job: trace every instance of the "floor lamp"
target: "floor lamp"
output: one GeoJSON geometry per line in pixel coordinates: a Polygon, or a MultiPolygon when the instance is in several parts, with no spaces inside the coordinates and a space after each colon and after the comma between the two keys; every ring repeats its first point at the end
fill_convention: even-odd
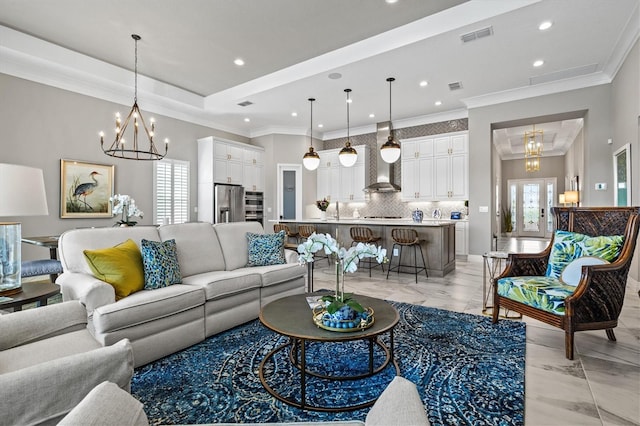
{"type": "MultiPolygon", "coordinates": [[[[0,217],[12,217],[42,215],[48,215],[43,173],[41,169],[18,165],[0,163],[0,217]]],[[[0,222],[0,297],[21,292],[21,222],[0,222]]]]}

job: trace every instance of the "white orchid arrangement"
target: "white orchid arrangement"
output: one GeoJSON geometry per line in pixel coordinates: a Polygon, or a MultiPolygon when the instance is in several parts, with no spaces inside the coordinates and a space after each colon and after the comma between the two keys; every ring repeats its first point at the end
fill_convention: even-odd
{"type": "Polygon", "coordinates": [[[347,249],[340,246],[338,242],[329,234],[314,233],[310,235],[306,241],[299,245],[297,250],[299,254],[298,262],[303,265],[314,261],[314,253],[323,250],[326,255],[336,258],[336,273],[337,275],[336,292],[334,296],[323,296],[321,300],[329,303],[327,310],[331,315],[344,306],[347,305],[358,312],[363,312],[364,308],[348,294],[344,294],[344,288],[340,288],[340,284],[344,285],[344,280],[340,279],[342,274],[355,272],[358,266],[359,260],[365,258],[376,258],[378,263],[384,263],[388,261],[385,248],[371,244],[360,243],[347,249]]]}
{"type": "Polygon", "coordinates": [[[143,218],[144,212],[139,209],[135,204],[135,200],[128,195],[124,194],[117,194],[109,198],[109,200],[112,205],[112,214],[115,216],[121,213],[121,220],[115,223],[118,225],[122,225],[133,226],[138,222],[129,220],[132,217],[136,217],[143,218]]]}

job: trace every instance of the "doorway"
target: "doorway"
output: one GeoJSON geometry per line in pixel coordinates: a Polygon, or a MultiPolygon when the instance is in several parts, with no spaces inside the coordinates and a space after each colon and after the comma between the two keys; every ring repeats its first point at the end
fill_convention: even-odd
{"type": "Polygon", "coordinates": [[[514,235],[520,237],[524,237],[547,238],[553,233],[553,219],[551,215],[551,207],[553,206],[557,191],[556,178],[544,178],[542,179],[508,179],[508,205],[512,215],[514,235]]]}
{"type": "Polygon", "coordinates": [[[302,166],[298,164],[277,164],[277,198],[276,219],[296,220],[302,217],[302,166]]]}

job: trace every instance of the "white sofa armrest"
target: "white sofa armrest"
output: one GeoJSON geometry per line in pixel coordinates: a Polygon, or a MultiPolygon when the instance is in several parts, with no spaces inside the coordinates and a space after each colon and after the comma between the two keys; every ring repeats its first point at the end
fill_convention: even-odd
{"type": "Polygon", "coordinates": [[[64,301],[79,300],[86,308],[88,315],[92,315],[95,308],[115,302],[115,291],[114,287],[90,274],[80,273],[66,272],[57,277],[56,284],[61,285],[61,291],[64,301]]]}
{"type": "Polygon", "coordinates": [[[71,301],[58,304],[49,305],[38,309],[31,309],[0,316],[0,350],[4,350],[51,337],[86,328],[87,324],[87,313],[83,305],[78,301],[71,301]]]}
{"type": "Polygon", "coordinates": [[[92,390],[57,426],[95,426],[108,424],[126,426],[147,426],[149,423],[146,415],[143,409],[143,405],[130,394],[120,388],[116,384],[109,382],[103,382],[92,390]]]}
{"type": "Polygon", "coordinates": [[[365,421],[365,426],[420,426],[429,425],[425,409],[415,384],[408,380],[400,376],[396,376],[383,392],[367,414],[365,421]]]}
{"type": "Polygon", "coordinates": [[[105,381],[112,381],[125,390],[130,391],[130,384],[133,373],[133,352],[130,343],[126,338],[113,345],[53,360],[4,374],[0,374],[0,411],[3,415],[2,422],[6,424],[36,424],[44,422],[52,423],[63,417],[74,407],[96,386],[105,381]]]}
{"type": "Polygon", "coordinates": [[[298,263],[298,253],[295,251],[286,249],[284,250],[286,263],[290,264],[293,263],[298,263]]]}

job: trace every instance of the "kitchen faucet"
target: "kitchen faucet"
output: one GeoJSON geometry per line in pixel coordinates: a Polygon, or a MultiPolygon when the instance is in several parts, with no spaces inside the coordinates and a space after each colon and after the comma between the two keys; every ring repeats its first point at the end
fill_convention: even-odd
{"type": "Polygon", "coordinates": [[[335,219],[338,220],[340,219],[339,212],[339,203],[340,202],[336,201],[336,208],[335,219]]]}

